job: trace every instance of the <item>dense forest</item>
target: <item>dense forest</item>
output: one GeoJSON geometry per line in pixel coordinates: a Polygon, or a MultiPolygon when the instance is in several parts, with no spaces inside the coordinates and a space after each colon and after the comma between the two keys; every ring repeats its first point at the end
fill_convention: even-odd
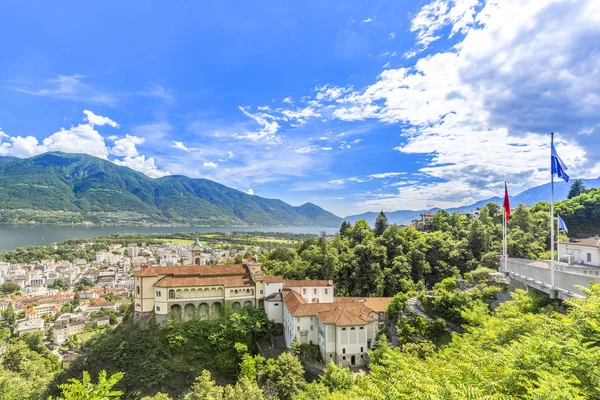
{"type": "MultiPolygon", "coordinates": [[[[288,279],[330,279],[336,281],[336,295],[394,296],[388,310],[393,322],[397,342],[393,345],[384,332],[369,359],[369,373],[363,377],[331,363],[316,381],[306,380],[302,361],[311,349],[295,348],[274,360],[257,356],[255,343],[269,333],[271,327],[261,310],[246,310],[241,313],[227,313],[221,320],[173,323],[164,328],[139,329],[127,322],[110,333],[96,336],[82,350],[82,356],[67,369],[59,373],[56,361],[30,338],[11,338],[1,359],[0,388],[7,399],[35,399],[50,396],[67,399],[255,399],[437,399],[452,398],[591,399],[600,397],[598,370],[600,366],[600,286],[587,290],[588,297],[563,303],[532,293],[512,292],[512,300],[499,304],[496,296],[506,288],[492,281],[489,273],[495,270],[501,250],[501,209],[492,202],[481,209],[479,219],[468,219],[441,211],[436,214],[428,232],[388,224],[382,212],[372,229],[365,221],[343,225],[336,236],[305,239],[292,248],[280,247],[257,255],[267,273],[284,275],[288,279]],[[435,322],[408,316],[403,312],[409,297],[417,296],[435,322]],[[462,334],[449,334],[445,325],[450,322],[460,327],[462,334]],[[28,381],[40,383],[29,387],[28,381]]],[[[508,240],[511,257],[549,258],[549,205],[542,202],[530,207],[518,205],[511,215],[508,240]]],[[[583,232],[600,225],[600,190],[593,188],[556,205],[571,232],[583,232]]]]}

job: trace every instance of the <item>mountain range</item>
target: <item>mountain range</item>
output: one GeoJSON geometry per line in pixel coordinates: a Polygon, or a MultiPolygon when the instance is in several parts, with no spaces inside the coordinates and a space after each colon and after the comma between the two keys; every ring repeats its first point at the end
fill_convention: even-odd
{"type": "MultiPolygon", "coordinates": [[[[511,207],[517,206],[520,202],[528,206],[539,201],[550,201],[551,195],[551,184],[549,183],[528,189],[514,196],[509,196],[511,207]]],[[[414,210],[399,210],[385,213],[390,223],[409,225],[414,219],[420,219],[420,214],[428,212],[436,213],[441,208],[430,208],[432,209],[414,210]]],[[[503,198],[499,197],[492,197],[469,205],[453,208],[445,209],[450,213],[460,211],[468,212],[484,206],[492,201],[502,206],[503,198]]],[[[571,183],[561,181],[555,181],[555,201],[563,200],[567,198],[571,183]]],[[[343,219],[352,223],[362,219],[366,220],[369,224],[374,225],[378,212],[367,212],[360,214],[347,216],[343,219]]],[[[596,188],[600,187],[600,177],[595,179],[581,179],[586,188],[596,188]]]]}
{"type": "MultiPolygon", "coordinates": [[[[177,224],[197,226],[302,226],[339,227],[343,219],[312,203],[294,206],[277,199],[269,199],[236,190],[207,179],[195,179],[179,175],[172,175],[154,179],[124,166],[119,166],[107,160],[84,154],[51,152],[24,159],[13,157],[0,157],[0,222],[26,223],[33,221],[76,223],[147,224],[177,224]]],[[[550,183],[528,189],[510,198],[514,207],[521,202],[527,205],[550,198],[550,183]]],[[[437,212],[439,207],[426,210],[400,210],[386,213],[389,223],[408,224],[425,212],[437,212]]],[[[448,209],[448,212],[473,210],[490,202],[502,203],[501,197],[493,197],[469,205],[448,209]]],[[[571,184],[560,181],[555,183],[555,200],[566,199],[571,184]]],[[[361,214],[348,216],[344,219],[352,223],[362,218],[373,225],[378,213],[368,212],[361,214]]],[[[600,178],[583,180],[586,188],[600,187],[600,178]]]]}
{"type": "MultiPolygon", "coordinates": [[[[0,217],[4,214],[15,215],[15,211],[32,210],[38,213],[50,214],[55,218],[81,216],[80,222],[90,222],[96,214],[110,215],[112,223],[118,223],[120,214],[153,224],[185,224],[201,226],[315,226],[324,227],[339,226],[342,219],[309,202],[297,207],[276,199],[269,199],[245,193],[206,179],[196,179],[174,175],[153,179],[139,172],[90,155],[52,152],[25,159],[13,157],[0,157],[0,217]]],[[[12,221],[6,217],[1,220],[6,223],[12,221]]],[[[27,217],[36,221],[35,215],[27,217]]]]}

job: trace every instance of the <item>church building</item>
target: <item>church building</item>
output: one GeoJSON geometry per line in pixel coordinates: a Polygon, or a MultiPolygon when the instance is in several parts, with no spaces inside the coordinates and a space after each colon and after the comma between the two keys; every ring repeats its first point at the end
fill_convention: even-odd
{"type": "MultiPolygon", "coordinates": [[[[391,298],[334,298],[334,282],[325,280],[283,280],[281,276],[269,276],[262,272],[260,263],[248,258],[242,264],[230,265],[206,265],[155,267],[145,267],[134,273],[134,322],[145,326],[154,319],[158,325],[164,325],[171,319],[181,321],[218,318],[226,308],[239,309],[246,307],[259,307],[264,309],[269,319],[276,323],[282,324],[286,346],[290,347],[293,342],[319,345],[324,362],[332,361],[347,366],[365,365],[367,350],[374,345],[378,326],[383,314],[370,308],[366,299],[376,300],[384,310],[391,298]]],[[[197,240],[192,249],[194,263],[199,262],[199,252],[203,249],[197,240]]]]}

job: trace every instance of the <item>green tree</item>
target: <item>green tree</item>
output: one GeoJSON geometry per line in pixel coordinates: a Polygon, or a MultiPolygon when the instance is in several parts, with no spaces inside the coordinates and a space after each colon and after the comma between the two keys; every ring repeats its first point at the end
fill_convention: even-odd
{"type": "Polygon", "coordinates": [[[379,237],[380,236],[382,235],[389,226],[388,220],[387,217],[383,211],[382,212],[381,210],[376,219],[375,226],[375,236],[379,237]]]}
{"type": "Polygon", "coordinates": [[[320,382],[330,390],[332,391],[339,390],[349,390],[356,383],[356,378],[354,374],[347,368],[342,367],[337,365],[332,362],[329,362],[324,372],[320,377],[320,382]]]}
{"type": "Polygon", "coordinates": [[[345,221],[342,222],[339,232],[343,237],[347,232],[348,230],[352,228],[352,226],[349,222],[345,221]]]}
{"type": "Polygon", "coordinates": [[[575,180],[574,180],[570,187],[570,189],[567,196],[567,199],[571,199],[580,195],[586,191],[585,185],[581,179],[577,179],[575,180]]]}
{"type": "Polygon", "coordinates": [[[301,392],[306,384],[304,377],[304,369],[298,358],[289,353],[283,353],[278,357],[276,361],[269,364],[264,369],[262,378],[263,386],[281,399],[286,400],[292,399],[293,397],[301,392]]]}
{"type": "Polygon", "coordinates": [[[166,394],[160,392],[153,396],[146,396],[141,399],[142,400],[172,400],[170,396],[166,394]]]}
{"type": "Polygon", "coordinates": [[[1,285],[0,286],[0,293],[4,294],[5,295],[10,295],[18,293],[21,291],[21,287],[17,284],[13,282],[6,282],[1,285]]]}
{"type": "Polygon", "coordinates": [[[192,387],[190,392],[185,396],[184,400],[222,400],[223,396],[223,387],[217,386],[214,380],[212,380],[210,372],[206,370],[203,370],[200,376],[197,377],[192,387]]]}
{"type": "Polygon", "coordinates": [[[102,370],[99,374],[97,384],[92,383],[88,372],[84,371],[83,374],[83,379],[80,381],[74,378],[70,379],[70,383],[63,384],[59,386],[62,392],[62,397],[57,399],[74,400],[107,400],[120,398],[123,392],[121,391],[112,389],[117,382],[123,378],[124,374],[119,372],[107,377],[106,371],[102,370]]]}

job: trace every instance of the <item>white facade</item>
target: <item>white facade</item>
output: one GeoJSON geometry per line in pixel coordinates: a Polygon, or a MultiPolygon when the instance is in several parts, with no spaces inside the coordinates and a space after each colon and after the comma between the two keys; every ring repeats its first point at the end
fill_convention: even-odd
{"type": "Polygon", "coordinates": [[[75,320],[71,320],[55,324],[54,329],[54,344],[59,345],[66,341],[70,335],[78,334],[84,332],[85,328],[85,324],[83,320],[79,319],[75,320]]]}
{"type": "Polygon", "coordinates": [[[38,320],[23,321],[18,323],[17,330],[18,335],[20,336],[26,333],[44,332],[44,322],[43,318],[38,320]]]}
{"type": "Polygon", "coordinates": [[[589,239],[586,239],[579,242],[559,242],[559,250],[560,260],[568,262],[568,256],[573,256],[573,261],[577,264],[583,264],[591,266],[600,266],[600,248],[598,245],[594,245],[594,240],[589,239]]]}
{"type": "Polygon", "coordinates": [[[286,289],[294,290],[294,291],[302,296],[307,302],[312,303],[332,303],[334,300],[334,287],[332,282],[329,286],[294,286],[290,286],[286,284],[286,289]]]}

